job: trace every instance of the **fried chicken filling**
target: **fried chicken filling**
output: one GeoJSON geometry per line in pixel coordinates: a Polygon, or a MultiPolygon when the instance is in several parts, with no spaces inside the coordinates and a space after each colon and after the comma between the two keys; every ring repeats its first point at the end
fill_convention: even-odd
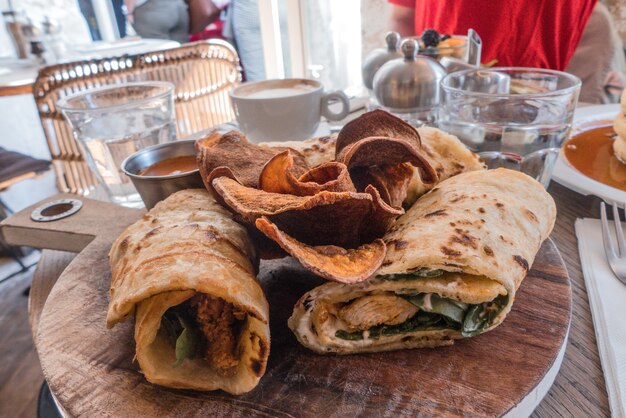
{"type": "Polygon", "coordinates": [[[239,355],[237,348],[238,339],[242,322],[245,318],[245,313],[239,311],[231,304],[220,298],[198,293],[189,300],[189,309],[205,340],[198,354],[204,357],[221,376],[233,376],[237,371],[239,360],[239,355]]]}

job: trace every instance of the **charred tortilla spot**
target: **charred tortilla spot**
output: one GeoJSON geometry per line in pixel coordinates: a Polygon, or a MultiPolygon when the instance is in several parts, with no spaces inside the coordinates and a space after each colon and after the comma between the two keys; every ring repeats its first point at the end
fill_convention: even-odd
{"type": "Polygon", "coordinates": [[[423,216],[426,218],[436,216],[444,216],[446,215],[446,211],[444,209],[440,209],[429,213],[423,216]]]}
{"type": "Polygon", "coordinates": [[[255,375],[260,376],[261,376],[263,367],[263,365],[261,361],[257,359],[252,359],[251,362],[251,368],[255,375]]]}
{"type": "Polygon", "coordinates": [[[130,238],[129,236],[126,236],[120,243],[119,245],[121,250],[123,250],[127,248],[129,244],[130,238]]]}
{"type": "Polygon", "coordinates": [[[384,261],[381,266],[383,266],[383,267],[391,265],[393,262],[389,260],[385,261],[384,261]]]}
{"type": "Polygon", "coordinates": [[[259,337],[259,357],[262,359],[266,358],[268,353],[268,347],[265,343],[265,340],[259,337]]]}
{"type": "Polygon", "coordinates": [[[486,255],[493,257],[494,255],[494,253],[492,249],[488,246],[484,246],[483,249],[486,255]]]}
{"type": "Polygon", "coordinates": [[[455,222],[450,222],[449,225],[453,227],[457,225],[456,224],[455,222]]]}
{"type": "Polygon", "coordinates": [[[512,245],[512,242],[506,238],[502,235],[500,235],[499,238],[504,242],[510,245],[512,245]]]}
{"type": "Polygon", "coordinates": [[[525,271],[529,271],[529,266],[528,261],[521,256],[520,255],[517,255],[513,256],[514,261],[518,263],[525,271]]]}
{"type": "Polygon", "coordinates": [[[486,212],[484,208],[480,207],[478,210],[479,212],[483,214],[486,213],[486,212]]]}
{"type": "Polygon", "coordinates": [[[394,241],[395,250],[400,250],[405,248],[407,247],[409,243],[407,241],[402,240],[398,240],[394,241]]]}
{"type": "Polygon", "coordinates": [[[448,256],[461,256],[462,253],[460,251],[454,250],[450,248],[443,246],[439,248],[440,249],[442,253],[448,256]]]}
{"type": "Polygon", "coordinates": [[[461,230],[457,229],[457,232],[459,234],[454,236],[450,238],[451,243],[455,243],[466,247],[470,247],[474,249],[476,249],[477,248],[476,239],[466,233],[462,232],[458,232],[459,231],[461,230]]]}
{"type": "Polygon", "coordinates": [[[537,222],[538,220],[535,214],[531,211],[527,209],[526,212],[527,217],[532,220],[532,221],[537,222]]]}
{"type": "Polygon", "coordinates": [[[161,225],[150,230],[144,237],[145,238],[147,238],[155,235],[163,228],[161,225]]]}
{"type": "Polygon", "coordinates": [[[502,209],[504,206],[504,204],[500,202],[496,202],[495,205],[497,208],[502,209]]]}
{"type": "Polygon", "coordinates": [[[449,201],[452,203],[456,203],[461,201],[467,198],[466,197],[465,195],[459,195],[457,196],[451,200],[449,201]]]}

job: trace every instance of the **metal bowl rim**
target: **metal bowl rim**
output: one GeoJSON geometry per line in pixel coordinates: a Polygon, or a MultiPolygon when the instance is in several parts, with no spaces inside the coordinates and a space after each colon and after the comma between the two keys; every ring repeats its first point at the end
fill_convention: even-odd
{"type": "Polygon", "coordinates": [[[130,178],[142,180],[158,180],[173,179],[187,176],[199,172],[199,168],[181,173],[177,174],[161,176],[148,176],[132,173],[126,169],[128,163],[142,154],[151,152],[158,149],[189,143],[195,144],[196,140],[181,140],[150,146],[137,151],[124,159],[121,165],[121,170],[130,178]]]}

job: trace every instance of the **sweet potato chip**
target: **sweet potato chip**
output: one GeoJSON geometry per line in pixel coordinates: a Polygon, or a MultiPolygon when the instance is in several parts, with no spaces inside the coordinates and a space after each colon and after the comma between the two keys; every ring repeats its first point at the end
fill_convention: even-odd
{"type": "Polygon", "coordinates": [[[368,228],[363,228],[361,236],[361,242],[368,242],[375,238],[382,237],[396,220],[396,218],[404,213],[404,209],[400,207],[392,207],[384,201],[376,188],[370,185],[368,185],[364,191],[371,196],[373,201],[373,211],[368,220],[368,228]]]}
{"type": "MultiPolygon", "coordinates": [[[[222,135],[213,132],[206,137],[196,142],[197,158],[200,173],[208,188],[207,180],[211,172],[218,167],[226,166],[242,184],[252,187],[258,187],[259,176],[265,164],[277,154],[286,151],[286,147],[268,147],[249,143],[244,134],[236,131],[231,131],[222,135]]],[[[309,169],[303,156],[297,151],[291,150],[294,161],[292,170],[298,177],[309,169]]]]}
{"type": "Polygon", "coordinates": [[[412,126],[401,119],[383,110],[378,109],[366,113],[348,123],[342,128],[337,137],[336,146],[336,156],[346,147],[368,137],[383,137],[403,139],[415,146],[419,148],[421,141],[418,131],[412,126]]]}
{"type": "Polygon", "coordinates": [[[396,164],[394,165],[384,165],[377,167],[358,167],[351,170],[350,175],[355,184],[357,190],[364,190],[368,185],[372,185],[379,193],[383,201],[395,208],[400,208],[407,195],[408,186],[412,180],[413,172],[412,168],[407,164],[396,164]]]}
{"type": "Polygon", "coordinates": [[[264,191],[276,193],[290,194],[300,196],[311,196],[324,191],[330,191],[339,192],[348,191],[357,192],[351,180],[347,167],[343,164],[335,162],[330,162],[324,163],[306,172],[298,179],[294,173],[294,161],[292,153],[289,149],[274,156],[264,167],[260,175],[259,182],[259,188],[264,191]]]}
{"type": "Polygon", "coordinates": [[[409,140],[386,137],[367,137],[345,147],[342,150],[337,156],[337,160],[345,164],[350,170],[355,167],[371,167],[383,165],[391,165],[405,163],[409,163],[421,169],[420,175],[425,183],[432,183],[436,181],[438,177],[436,172],[424,155],[422,151],[409,140]]]}
{"type": "Polygon", "coordinates": [[[379,268],[383,261],[386,253],[386,246],[382,239],[377,239],[370,243],[364,244],[354,249],[346,249],[333,245],[309,246],[297,240],[281,230],[265,216],[256,220],[256,227],[267,236],[276,242],[288,253],[295,258],[308,270],[326,279],[344,283],[357,283],[365,280],[373,274],[379,268]]]}
{"type": "Polygon", "coordinates": [[[299,196],[271,193],[241,185],[236,180],[226,177],[218,177],[211,182],[213,187],[227,207],[237,214],[246,222],[252,224],[260,217],[266,216],[284,231],[298,240],[310,245],[334,245],[350,248],[357,247],[360,243],[381,237],[394,219],[404,212],[400,209],[392,208],[384,203],[378,193],[371,187],[364,193],[323,191],[313,196],[299,196]]]}

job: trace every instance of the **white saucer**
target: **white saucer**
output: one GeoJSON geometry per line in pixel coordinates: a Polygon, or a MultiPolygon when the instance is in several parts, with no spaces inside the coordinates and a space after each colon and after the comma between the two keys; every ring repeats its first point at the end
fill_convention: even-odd
{"type": "MultiPolygon", "coordinates": [[[[595,195],[602,199],[608,203],[616,202],[626,204],[626,192],[604,184],[590,178],[580,172],[569,163],[564,154],[562,149],[555,166],[552,178],[553,180],[570,189],[584,195],[595,195]]],[[[612,121],[620,111],[620,104],[610,104],[608,105],[598,105],[585,107],[577,109],[575,113],[572,135],[576,134],[582,126],[599,121],[612,121]]]]}

